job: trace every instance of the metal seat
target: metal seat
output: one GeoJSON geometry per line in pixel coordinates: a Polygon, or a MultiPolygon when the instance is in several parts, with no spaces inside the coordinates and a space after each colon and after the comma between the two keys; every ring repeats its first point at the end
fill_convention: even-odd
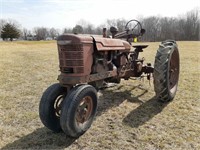
{"type": "Polygon", "coordinates": [[[148,45],[133,45],[135,46],[131,46],[137,49],[143,49],[148,47],[148,45]]]}

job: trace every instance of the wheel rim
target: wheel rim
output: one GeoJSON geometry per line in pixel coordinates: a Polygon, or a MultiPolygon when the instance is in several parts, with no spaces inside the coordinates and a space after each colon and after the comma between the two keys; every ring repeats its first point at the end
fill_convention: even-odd
{"type": "Polygon", "coordinates": [[[172,54],[170,62],[169,77],[169,84],[170,92],[173,93],[177,90],[176,89],[179,77],[179,55],[177,50],[174,50],[174,52],[172,54]]]}
{"type": "Polygon", "coordinates": [[[62,105],[63,99],[64,101],[64,95],[59,95],[56,99],[54,105],[55,115],[58,117],[60,117],[62,105]]]}
{"type": "Polygon", "coordinates": [[[83,124],[88,121],[92,113],[93,107],[93,101],[91,97],[89,96],[85,96],[80,102],[78,108],[77,107],[75,118],[76,116],[76,121],[79,126],[83,124]]]}

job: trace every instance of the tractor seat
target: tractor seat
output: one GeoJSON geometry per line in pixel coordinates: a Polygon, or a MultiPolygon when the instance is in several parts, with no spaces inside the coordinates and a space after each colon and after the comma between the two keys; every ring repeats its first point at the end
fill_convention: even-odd
{"type": "Polygon", "coordinates": [[[135,47],[133,48],[139,49],[143,49],[148,47],[148,45],[136,45],[132,47],[135,47]]]}
{"type": "Polygon", "coordinates": [[[143,49],[148,47],[148,45],[136,45],[132,47],[136,48],[135,49],[135,51],[139,52],[143,52],[143,49]]]}

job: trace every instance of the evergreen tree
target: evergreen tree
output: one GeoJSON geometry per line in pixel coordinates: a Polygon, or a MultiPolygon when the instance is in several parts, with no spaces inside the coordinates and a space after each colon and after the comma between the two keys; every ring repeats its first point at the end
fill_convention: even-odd
{"type": "Polygon", "coordinates": [[[4,25],[1,32],[1,37],[3,40],[10,39],[10,41],[13,41],[13,38],[19,38],[20,34],[19,30],[13,25],[8,23],[4,25]]]}
{"type": "Polygon", "coordinates": [[[72,29],[74,30],[72,30],[74,34],[82,34],[83,32],[83,27],[81,25],[77,25],[72,29]]]}

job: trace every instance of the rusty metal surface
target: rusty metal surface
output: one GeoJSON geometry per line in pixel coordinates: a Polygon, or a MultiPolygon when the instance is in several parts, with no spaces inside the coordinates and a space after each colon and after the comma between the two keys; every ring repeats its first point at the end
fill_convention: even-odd
{"type": "Polygon", "coordinates": [[[144,71],[144,73],[153,71],[151,67],[143,67],[143,60],[137,60],[139,52],[142,52],[142,48],[148,47],[146,45],[137,47],[136,45],[134,55],[131,62],[128,58],[130,52],[131,46],[128,42],[122,40],[99,37],[94,37],[79,35],[75,35],[65,34],[61,36],[57,39],[58,48],[60,69],[61,73],[58,77],[60,84],[64,86],[71,85],[86,83],[103,80],[112,77],[118,77],[126,79],[130,77],[136,76],[140,76],[144,71]],[[115,59],[115,63],[111,61],[113,57],[112,55],[116,54],[116,50],[117,51],[122,53],[117,53],[118,55],[117,59],[115,59]],[[112,53],[108,51],[114,52],[112,53]]]}
{"type": "Polygon", "coordinates": [[[60,36],[59,36],[57,40],[57,44],[60,45],[73,44],[88,43],[92,44],[93,42],[93,38],[89,36],[80,35],[68,34],[64,34],[60,36]]]}
{"type": "Polygon", "coordinates": [[[177,49],[175,49],[172,54],[171,57],[170,61],[169,76],[169,87],[171,92],[174,93],[176,89],[175,87],[177,86],[178,81],[179,77],[179,73],[180,69],[179,62],[180,61],[179,58],[179,54],[177,49]]]}
{"type": "Polygon", "coordinates": [[[93,61],[92,54],[94,49],[93,46],[93,41],[92,37],[86,36],[73,35],[69,34],[66,34],[59,36],[57,42],[58,46],[59,62],[60,71],[63,73],[65,73],[69,76],[82,76],[87,75],[91,73],[91,68],[93,61]]]}
{"type": "Polygon", "coordinates": [[[128,42],[117,39],[104,38],[94,37],[93,37],[95,41],[96,47],[98,51],[103,51],[118,50],[123,50],[128,51],[131,49],[131,45],[128,42]]]}
{"type": "Polygon", "coordinates": [[[85,96],[80,102],[75,114],[76,121],[78,126],[82,126],[84,123],[88,121],[93,111],[93,100],[91,96],[85,96]]]}
{"type": "Polygon", "coordinates": [[[84,83],[87,83],[103,79],[111,77],[117,76],[117,70],[112,70],[114,71],[108,71],[100,73],[93,74],[89,75],[81,76],[69,76],[63,73],[61,73],[58,77],[58,79],[61,85],[65,86],[68,85],[72,85],[84,83]]]}

